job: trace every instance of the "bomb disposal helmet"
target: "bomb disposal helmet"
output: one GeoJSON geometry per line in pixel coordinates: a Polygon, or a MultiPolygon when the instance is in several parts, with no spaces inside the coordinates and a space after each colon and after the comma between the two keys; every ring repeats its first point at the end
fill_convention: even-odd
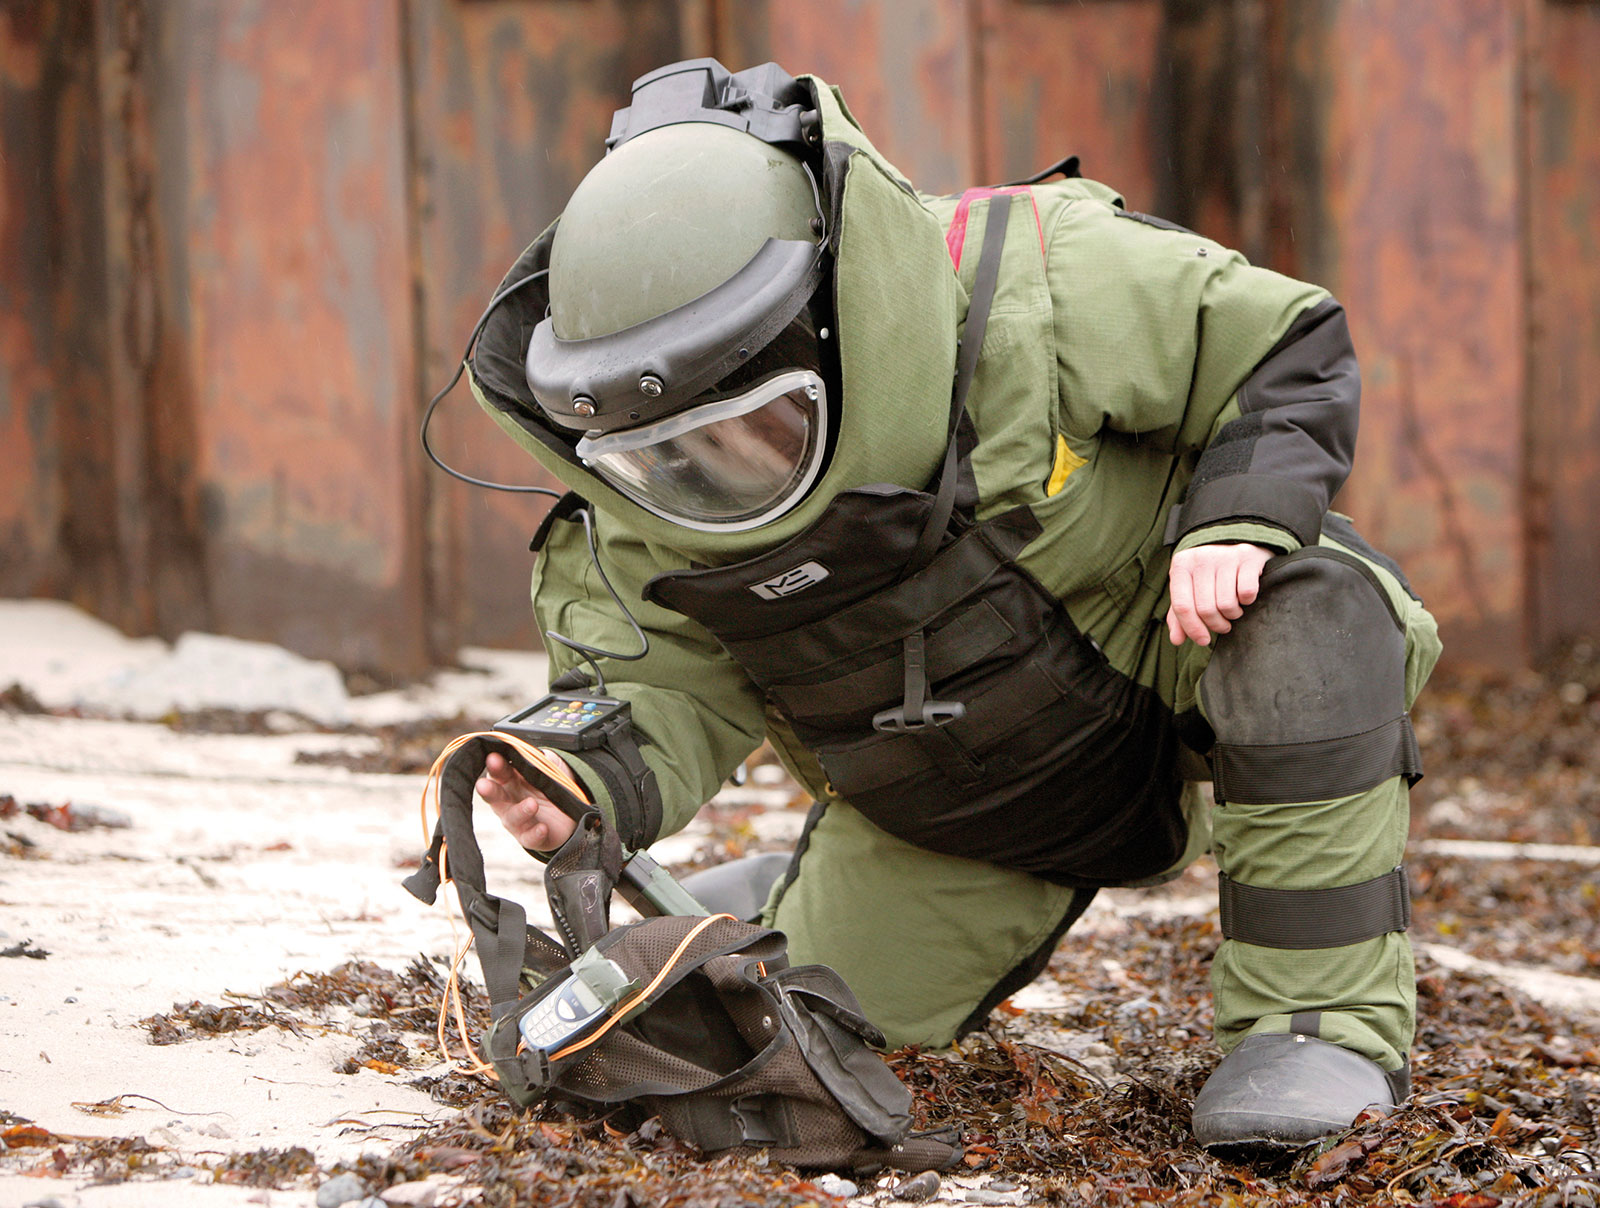
{"type": "Polygon", "coordinates": [[[740,531],[766,523],[797,504],[820,474],[828,437],[828,399],[810,304],[823,281],[826,240],[818,189],[800,154],[816,122],[805,88],[771,64],[732,76],[712,60],[697,60],[652,72],[634,85],[633,105],[615,115],[609,154],[581,181],[557,225],[549,265],[550,314],[533,330],[526,354],[527,383],[548,422],[577,438],[577,455],[607,483],[657,515],[696,529],[740,531]]]}

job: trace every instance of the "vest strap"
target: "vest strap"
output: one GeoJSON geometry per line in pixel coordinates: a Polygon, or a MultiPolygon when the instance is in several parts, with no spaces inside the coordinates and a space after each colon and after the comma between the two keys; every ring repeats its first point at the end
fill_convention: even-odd
{"type": "Polygon", "coordinates": [[[904,697],[901,705],[877,713],[872,720],[874,728],[881,731],[898,732],[918,731],[930,726],[944,725],[965,715],[965,706],[961,701],[928,699],[929,687],[927,670],[925,630],[918,630],[903,639],[904,697]]]}
{"type": "Polygon", "coordinates": [[[974,377],[998,280],[999,268],[1008,225],[1012,195],[1003,193],[990,198],[986,217],[984,238],[964,331],[958,347],[957,375],[953,393],[947,450],[935,497],[935,501],[904,574],[909,578],[927,565],[937,550],[953,511],[957,490],[958,448],[957,435],[971,383],[974,377]]]}

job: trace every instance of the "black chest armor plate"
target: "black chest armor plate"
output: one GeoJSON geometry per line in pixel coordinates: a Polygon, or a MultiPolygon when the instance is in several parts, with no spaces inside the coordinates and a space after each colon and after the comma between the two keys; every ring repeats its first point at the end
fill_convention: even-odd
{"type": "Polygon", "coordinates": [[[700,622],[722,643],[821,762],[833,789],[882,829],[924,848],[1016,868],[1065,884],[1099,887],[1153,876],[1174,864],[1187,841],[1176,768],[1178,744],[1170,713],[1157,694],[1117,672],[1050,593],[1015,561],[1041,529],[1027,506],[973,524],[953,508],[961,485],[975,498],[956,435],[993,292],[1009,197],[993,198],[957,375],[948,457],[931,493],[876,485],[841,492],[807,531],[772,551],[730,566],[665,573],[649,581],[644,596],[700,622]]]}

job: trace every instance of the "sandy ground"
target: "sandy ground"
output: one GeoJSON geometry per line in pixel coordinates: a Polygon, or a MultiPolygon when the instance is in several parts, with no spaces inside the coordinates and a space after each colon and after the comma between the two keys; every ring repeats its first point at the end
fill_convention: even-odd
{"type": "MultiPolygon", "coordinates": [[[[419,810],[422,777],[354,774],[339,768],[295,764],[296,754],[351,743],[347,736],[304,733],[264,736],[181,734],[162,724],[0,714],[0,791],[23,803],[93,805],[126,817],[127,826],[67,833],[21,813],[2,824],[38,858],[0,858],[0,950],[23,942],[48,956],[0,960],[0,1109],[62,1135],[138,1136],[201,1162],[222,1152],[305,1146],[324,1162],[386,1147],[449,1112],[405,1084],[418,1073],[335,1072],[357,1047],[358,1018],[332,1019],[322,1035],[266,1029],[156,1047],[138,1021],[192,1000],[225,1005],[229,992],[252,995],[301,971],[326,972],[354,956],[400,970],[419,954],[448,954],[454,946],[448,912],[412,900],[398,882],[424,845],[419,810]],[[102,1116],[83,1108],[120,1097],[125,1112],[102,1116]]],[[[155,643],[131,643],[55,605],[0,603],[0,686],[19,680],[50,706],[161,712],[152,686],[166,675],[186,691],[193,687],[183,662],[155,643]]],[[[24,1205],[53,1196],[66,1205],[313,1203],[313,1193],[271,1192],[179,1181],[88,1187],[12,1173],[35,1151],[15,1150],[0,1162],[0,1206],[24,1205]]],[[[360,711],[379,719],[468,711],[489,716],[543,687],[542,664],[510,658],[495,673],[457,673],[421,691],[335,704],[334,715],[360,711]]],[[[493,883],[530,902],[538,897],[529,862],[510,841],[485,833],[493,883]]],[[[306,697],[291,668],[279,668],[279,701],[301,709],[306,697]]],[[[242,706],[257,709],[271,699],[270,672],[259,668],[242,706]]],[[[221,696],[184,703],[226,706],[221,696]]]]}
{"type": "MultiPolygon", "coordinates": [[[[371,739],[304,732],[244,736],[182,733],[155,722],[0,713],[0,792],[24,803],[95,805],[125,817],[126,826],[65,832],[21,813],[0,823],[36,859],[0,855],[0,951],[21,943],[48,956],[0,959],[0,1127],[15,1116],[62,1135],[141,1136],[198,1169],[179,1180],[95,1185],[83,1177],[38,1177],[43,1150],[0,1150],[0,1208],[36,1204],[99,1208],[127,1205],[312,1205],[314,1191],[262,1191],[213,1183],[200,1166],[226,1154],[304,1145],[323,1163],[389,1148],[454,1113],[407,1084],[419,1073],[336,1072],[359,1046],[366,1022],[346,1010],[299,1034],[270,1028],[157,1047],[139,1021],[192,1000],[223,1004],[303,972],[324,972],[356,957],[399,971],[419,955],[447,954],[455,947],[448,912],[415,902],[398,883],[424,845],[418,806],[422,777],[368,774],[296,761],[296,754],[371,739]]],[[[63,606],[0,600],[0,688],[19,681],[49,707],[156,717],[174,705],[289,709],[331,721],[378,722],[426,716],[498,715],[542,691],[542,665],[535,657],[465,651],[468,666],[410,690],[351,700],[315,665],[253,644],[133,643],[63,606]],[[208,657],[231,664],[248,689],[230,700],[227,675],[207,684],[195,668],[208,657]]],[[[1600,980],[1506,967],[1492,970],[1553,1003],[1600,1019],[1600,980]]],[[[507,837],[483,827],[492,886],[531,905],[542,897],[530,863],[507,837]]],[[[1109,893],[1096,903],[1087,925],[1113,928],[1132,898],[1109,893]]],[[[1046,981],[1017,996],[1018,1006],[1047,1008],[1062,992],[1046,981]]],[[[660,856],[679,860],[701,840],[693,833],[668,841],[660,856]]],[[[1485,968],[1465,955],[1434,945],[1454,967],[1485,968]]],[[[1207,911],[1210,900],[1166,902],[1168,910],[1207,911]]],[[[774,833],[796,824],[791,811],[771,816],[774,833]]]]}

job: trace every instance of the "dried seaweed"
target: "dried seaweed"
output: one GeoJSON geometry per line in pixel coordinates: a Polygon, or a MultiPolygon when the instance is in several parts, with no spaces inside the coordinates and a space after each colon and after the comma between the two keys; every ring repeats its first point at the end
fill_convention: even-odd
{"type": "Polygon", "coordinates": [[[313,1154],[303,1147],[292,1147],[287,1149],[261,1149],[251,1152],[230,1155],[210,1167],[216,1182],[275,1189],[298,1186],[310,1186],[320,1169],[313,1154]]]}
{"type": "Polygon", "coordinates": [[[252,1007],[235,1005],[221,1006],[196,1001],[174,1004],[171,1014],[154,1014],[139,1022],[150,1033],[150,1043],[157,1045],[180,1043],[208,1036],[240,1031],[252,1031],[274,1026],[294,1031],[294,1022],[279,1013],[262,1011],[252,1007]]]}
{"type": "MultiPolygon", "coordinates": [[[[1189,1137],[1189,1103],[1220,1055],[1212,1042],[1209,964],[1219,936],[1210,920],[1144,918],[1130,893],[1114,926],[1069,934],[1049,970],[1065,999],[1053,1010],[1001,1008],[985,1029],[946,1053],[905,1049],[887,1058],[913,1091],[916,1127],[959,1127],[967,1148],[959,1173],[1020,1190],[1023,1203],[1122,1205],[1506,1208],[1600,1205],[1600,1050],[1592,1030],[1492,981],[1419,961],[1419,1020],[1412,1100],[1388,1116],[1365,1116],[1342,1134],[1299,1152],[1210,1154],[1189,1137]]],[[[658,1121],[565,1113],[553,1102],[519,1110],[481,1077],[430,1071],[410,1083],[461,1111],[395,1150],[320,1171],[306,1150],[264,1151],[219,1162],[213,1177],[263,1187],[302,1187],[338,1173],[354,1173],[373,1189],[444,1174],[480,1187],[486,1208],[531,1204],[579,1208],[686,1208],[834,1202],[807,1175],[761,1157],[708,1160],[663,1132],[658,1121]]],[[[1476,838],[1593,842],[1600,825],[1600,653],[1580,644],[1546,675],[1446,674],[1422,698],[1417,717],[1431,772],[1418,797],[1418,832],[1476,838]]],[[[1417,896],[1415,932],[1493,960],[1530,962],[1588,977],[1600,970],[1600,872],[1585,865],[1521,861],[1464,863],[1426,854],[1410,861],[1417,896]]],[[[168,1021],[181,1037],[250,1026],[321,1026],[352,1033],[352,1051],[339,1068],[400,1073],[431,1048],[443,978],[436,960],[419,959],[401,973],[354,961],[325,973],[301,973],[234,1007],[178,1007],[168,1021]]],[[[92,1141],[38,1132],[12,1152],[48,1173],[93,1169],[98,1178],[170,1177],[176,1168],[140,1140],[92,1141]]],[[[385,771],[426,768],[441,743],[473,723],[459,720],[383,730],[377,756],[307,758],[385,771]]],[[[753,846],[750,807],[721,805],[708,812],[713,844],[727,854],[753,846]]],[[[1205,868],[1150,896],[1154,900],[1210,889],[1205,868]]],[[[466,983],[468,1026],[480,1030],[487,1019],[483,992],[466,983]]]]}
{"type": "Polygon", "coordinates": [[[1447,669],[1436,674],[1417,702],[1413,717],[1429,773],[1413,794],[1415,832],[1440,837],[1588,844],[1600,841],[1600,645],[1580,639],[1540,669],[1508,673],[1473,668],[1447,669]]]}

